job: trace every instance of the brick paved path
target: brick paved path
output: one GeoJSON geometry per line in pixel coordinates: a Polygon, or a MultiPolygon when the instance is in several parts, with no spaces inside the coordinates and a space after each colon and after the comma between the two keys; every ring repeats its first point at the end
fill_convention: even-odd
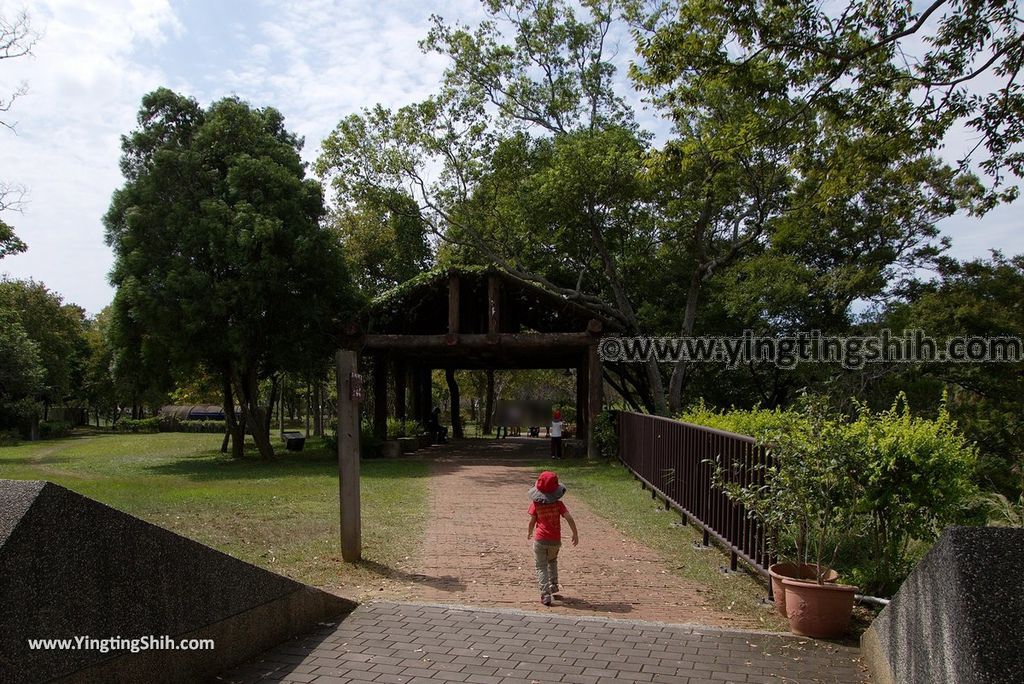
{"type": "MultiPolygon", "coordinates": [[[[430,517],[422,552],[410,573],[418,579],[416,589],[402,597],[418,601],[449,602],[465,605],[541,610],[539,589],[536,585],[532,544],[526,537],[528,497],[526,493],[539,472],[525,463],[547,457],[547,440],[511,439],[507,440],[468,440],[449,448],[433,465],[430,486],[430,517]]],[[[705,586],[670,573],[661,557],[651,549],[617,531],[609,521],[596,515],[580,500],[573,496],[571,480],[564,500],[580,528],[580,546],[564,543],[558,560],[562,597],[550,612],[747,628],[758,628],[753,618],[717,610],[705,598],[705,586]]],[[[563,523],[564,539],[569,539],[568,527],[563,523]]]]}
{"type": "Polygon", "coordinates": [[[671,684],[695,684],[706,682],[865,682],[856,649],[782,635],[636,622],[418,604],[371,603],[362,606],[338,624],[324,625],[322,629],[271,650],[253,662],[221,677],[220,681],[253,683],[258,682],[425,684],[442,681],[472,684],[523,684],[557,682],[576,684],[609,684],[613,682],[653,682],[671,684]]]}

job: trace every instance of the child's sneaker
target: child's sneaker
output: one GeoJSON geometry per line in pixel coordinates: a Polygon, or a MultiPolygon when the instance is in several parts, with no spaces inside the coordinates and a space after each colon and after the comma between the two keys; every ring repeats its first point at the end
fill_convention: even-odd
{"type": "Polygon", "coordinates": [[[552,606],[552,599],[550,594],[543,594],[541,598],[542,604],[546,606],[552,606]]]}

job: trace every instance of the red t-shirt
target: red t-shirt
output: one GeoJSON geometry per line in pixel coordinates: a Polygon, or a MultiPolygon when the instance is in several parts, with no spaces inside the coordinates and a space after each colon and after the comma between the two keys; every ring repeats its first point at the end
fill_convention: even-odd
{"type": "Polygon", "coordinates": [[[538,541],[549,541],[560,542],[560,524],[561,516],[568,512],[564,502],[559,501],[552,503],[541,503],[531,502],[528,512],[531,516],[535,516],[537,521],[535,526],[534,539],[538,541]]]}

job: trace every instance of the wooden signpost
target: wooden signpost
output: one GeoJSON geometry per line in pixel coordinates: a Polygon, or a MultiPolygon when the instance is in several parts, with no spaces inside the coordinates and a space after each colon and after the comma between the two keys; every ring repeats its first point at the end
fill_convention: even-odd
{"type": "Polygon", "coordinates": [[[355,351],[341,350],[336,355],[336,370],[338,390],[337,413],[337,438],[339,477],[342,557],[345,562],[355,562],[361,560],[360,479],[360,419],[359,402],[363,396],[362,378],[357,372],[357,357],[355,351]]]}

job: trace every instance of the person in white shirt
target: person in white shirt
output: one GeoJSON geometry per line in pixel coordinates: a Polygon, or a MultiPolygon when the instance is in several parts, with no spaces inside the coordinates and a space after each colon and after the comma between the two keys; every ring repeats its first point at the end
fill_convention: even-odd
{"type": "Polygon", "coordinates": [[[562,458],[562,423],[560,409],[554,411],[550,430],[551,444],[551,456],[554,460],[562,458]]]}

